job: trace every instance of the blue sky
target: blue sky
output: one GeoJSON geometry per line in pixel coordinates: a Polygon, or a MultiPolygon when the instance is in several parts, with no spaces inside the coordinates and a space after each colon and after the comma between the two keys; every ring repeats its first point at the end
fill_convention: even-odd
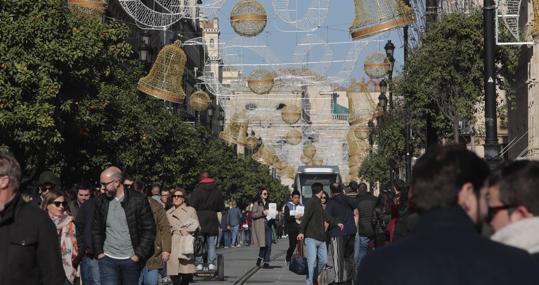
{"type": "MultiPolygon", "coordinates": [[[[229,0],[216,12],[221,21],[221,40],[224,44],[224,54],[225,64],[235,64],[247,74],[251,71],[255,64],[269,64],[267,68],[292,67],[302,67],[301,63],[306,61],[315,62],[306,66],[329,76],[337,76],[346,62],[349,50],[355,46],[361,46],[361,51],[350,77],[344,80],[368,78],[363,71],[363,61],[368,54],[375,51],[384,51],[383,47],[388,40],[392,40],[396,47],[395,53],[396,61],[395,66],[396,74],[402,68],[403,60],[403,51],[402,28],[369,37],[360,43],[352,41],[348,30],[354,18],[354,0],[289,0],[289,10],[290,18],[295,19],[297,14],[299,19],[302,19],[308,10],[317,11],[320,2],[329,1],[329,7],[325,21],[320,21],[320,16],[313,17],[310,21],[321,25],[310,25],[310,30],[298,29],[279,18],[276,14],[271,0],[258,0],[265,8],[268,15],[268,23],[263,33],[254,38],[247,38],[241,37],[234,33],[229,22],[229,13],[238,0],[229,0]],[[258,55],[251,49],[237,46],[257,46],[258,55]],[[311,43],[318,43],[315,45],[300,44],[309,38],[311,43]],[[305,53],[305,47],[310,47],[309,52],[305,53]]],[[[272,0],[277,2],[282,0],[272,0]]]]}

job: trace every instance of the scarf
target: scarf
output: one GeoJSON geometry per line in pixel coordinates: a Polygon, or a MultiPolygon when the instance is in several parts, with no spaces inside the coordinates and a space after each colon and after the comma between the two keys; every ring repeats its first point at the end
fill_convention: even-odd
{"type": "Polygon", "coordinates": [[[56,227],[60,242],[60,247],[64,271],[65,271],[66,277],[72,284],[76,276],[76,271],[73,265],[73,261],[76,259],[78,252],[76,237],[75,226],[72,217],[68,215],[64,214],[63,216],[51,218],[56,227]]]}
{"type": "Polygon", "coordinates": [[[529,252],[530,254],[539,253],[539,217],[534,217],[532,218],[528,218],[508,225],[504,227],[495,233],[491,238],[492,240],[508,245],[523,249],[529,252]]]}

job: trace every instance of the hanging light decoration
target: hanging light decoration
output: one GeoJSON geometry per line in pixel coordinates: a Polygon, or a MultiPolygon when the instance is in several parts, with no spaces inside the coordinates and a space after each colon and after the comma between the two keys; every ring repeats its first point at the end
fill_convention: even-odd
{"type": "Polygon", "coordinates": [[[270,92],[274,85],[274,75],[273,73],[261,68],[255,68],[249,76],[247,81],[249,89],[253,92],[257,94],[266,94],[270,92]]]}
{"type": "Polygon", "coordinates": [[[207,109],[211,100],[209,96],[206,92],[200,90],[191,94],[190,98],[189,99],[189,104],[193,110],[200,112],[201,112],[207,109]]]}
{"type": "Polygon", "coordinates": [[[68,0],[68,6],[71,12],[73,12],[85,16],[97,17],[102,16],[107,6],[107,1],[103,0],[68,0]]]}
{"type": "Polygon", "coordinates": [[[293,145],[298,145],[302,140],[302,134],[301,130],[295,128],[291,130],[286,134],[286,140],[288,144],[293,145]]]}
{"type": "Polygon", "coordinates": [[[384,52],[373,52],[368,55],[365,60],[364,65],[364,70],[367,75],[372,79],[376,79],[385,77],[387,75],[391,65],[389,60],[384,52]]]}
{"type": "Polygon", "coordinates": [[[296,105],[287,105],[282,109],[281,116],[283,121],[289,124],[293,124],[296,123],[300,120],[301,116],[301,112],[300,108],[296,105]]]}
{"type": "Polygon", "coordinates": [[[251,37],[257,36],[259,34],[264,30],[267,23],[267,14],[265,9],[263,5],[258,2],[254,0],[241,0],[235,4],[231,11],[230,16],[230,21],[231,25],[235,32],[242,36],[251,37]]]}
{"type": "Polygon", "coordinates": [[[154,64],[151,69],[148,75],[140,79],[137,86],[137,89],[147,94],[158,98],[164,100],[176,103],[180,103],[185,97],[185,93],[183,89],[183,76],[187,59],[187,56],[180,46],[180,41],[177,41],[172,44],[167,45],[161,49],[154,64]]]}
{"type": "Polygon", "coordinates": [[[404,0],[379,0],[375,1],[365,0],[354,0],[355,4],[355,18],[350,29],[351,36],[353,40],[357,40],[363,38],[385,31],[408,25],[414,18],[413,10],[402,1],[404,0]]]}

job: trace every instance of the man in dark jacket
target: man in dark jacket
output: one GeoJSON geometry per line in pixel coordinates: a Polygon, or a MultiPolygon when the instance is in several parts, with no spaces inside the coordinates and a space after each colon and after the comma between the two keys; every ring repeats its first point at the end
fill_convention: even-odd
{"type": "Polygon", "coordinates": [[[95,252],[93,244],[92,232],[94,223],[94,215],[96,207],[96,198],[91,198],[91,199],[83,203],[80,207],[75,221],[78,247],[79,251],[78,257],[80,260],[80,267],[82,283],[92,285],[99,285],[100,283],[99,267],[97,259],[95,257],[95,252]]]}
{"type": "Polygon", "coordinates": [[[354,258],[356,266],[356,272],[362,260],[368,251],[369,244],[374,237],[374,232],[371,221],[374,209],[376,205],[376,198],[372,194],[367,191],[367,186],[364,182],[359,184],[353,180],[350,184],[350,188],[358,193],[356,197],[357,207],[359,217],[357,227],[357,232],[354,250],[354,258]]]}
{"type": "Polygon", "coordinates": [[[489,221],[495,233],[492,237],[493,240],[528,251],[539,262],[539,161],[519,160],[508,163],[500,168],[489,180],[489,197],[488,201],[489,211],[489,221]]]}
{"type": "Polygon", "coordinates": [[[379,285],[392,284],[410,285],[433,284],[483,284],[487,285],[508,284],[539,284],[539,277],[537,273],[537,263],[526,251],[494,242],[478,234],[478,227],[486,215],[486,201],[487,189],[484,185],[489,173],[488,165],[474,153],[461,146],[446,146],[429,151],[419,159],[414,167],[410,190],[413,203],[420,212],[421,217],[414,233],[406,238],[368,254],[360,266],[359,283],[363,285],[375,284],[379,285]]]}
{"type": "Polygon", "coordinates": [[[93,228],[93,240],[95,253],[99,263],[101,283],[105,285],[120,284],[125,285],[138,284],[141,269],[146,261],[153,253],[156,229],[149,203],[145,195],[136,191],[126,189],[123,184],[122,171],[116,167],[109,167],[100,174],[100,186],[105,189],[105,195],[100,196],[96,202],[96,209],[93,228]]]}
{"type": "MultiPolygon", "coordinates": [[[[210,178],[208,172],[203,171],[199,175],[199,181],[190,197],[190,204],[196,209],[199,222],[201,226],[200,234],[204,237],[207,246],[208,270],[216,270],[216,265],[217,257],[216,252],[217,238],[219,231],[219,223],[217,213],[223,211],[225,207],[222,191],[217,187],[215,179],[210,178]]],[[[197,270],[203,270],[203,257],[201,256],[196,257],[197,270]]]]}
{"type": "Polygon", "coordinates": [[[289,263],[297,245],[297,237],[299,233],[299,225],[302,219],[303,213],[304,207],[300,203],[300,195],[301,197],[300,191],[294,190],[291,195],[291,199],[284,208],[284,214],[289,241],[289,247],[287,251],[285,259],[287,263],[289,263]],[[303,208],[303,210],[298,211],[298,207],[303,208]]]}
{"type": "Polygon", "coordinates": [[[325,210],[327,214],[343,224],[344,228],[341,230],[337,228],[329,228],[330,244],[330,249],[335,275],[334,284],[349,284],[354,274],[354,243],[357,232],[356,225],[358,221],[358,212],[356,202],[351,198],[343,193],[342,185],[339,183],[332,183],[330,186],[332,197],[327,204],[325,210]]]}
{"type": "Polygon", "coordinates": [[[21,175],[21,169],[15,158],[9,155],[0,154],[0,284],[35,285],[63,285],[65,281],[65,275],[62,264],[58,236],[54,225],[46,213],[31,203],[23,202],[19,190],[21,175]]]}
{"type": "Polygon", "coordinates": [[[306,278],[307,285],[312,285],[314,280],[316,280],[319,272],[325,267],[327,260],[326,236],[324,223],[328,223],[330,227],[334,226],[338,226],[341,231],[344,227],[343,223],[338,223],[331,217],[326,214],[322,206],[320,198],[323,196],[323,185],[320,183],[313,183],[311,186],[313,196],[307,203],[304,215],[301,222],[297,239],[301,241],[305,240],[305,244],[307,253],[307,258],[308,272],[306,278]]]}

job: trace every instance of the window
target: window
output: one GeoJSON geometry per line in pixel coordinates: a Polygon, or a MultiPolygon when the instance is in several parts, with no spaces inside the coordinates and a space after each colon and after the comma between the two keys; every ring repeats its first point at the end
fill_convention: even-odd
{"type": "Polygon", "coordinates": [[[214,39],[211,39],[210,42],[210,48],[213,48],[214,46],[214,39]]]}
{"type": "Polygon", "coordinates": [[[245,105],[245,109],[249,111],[253,111],[257,109],[257,105],[253,103],[249,103],[245,105]]]}

